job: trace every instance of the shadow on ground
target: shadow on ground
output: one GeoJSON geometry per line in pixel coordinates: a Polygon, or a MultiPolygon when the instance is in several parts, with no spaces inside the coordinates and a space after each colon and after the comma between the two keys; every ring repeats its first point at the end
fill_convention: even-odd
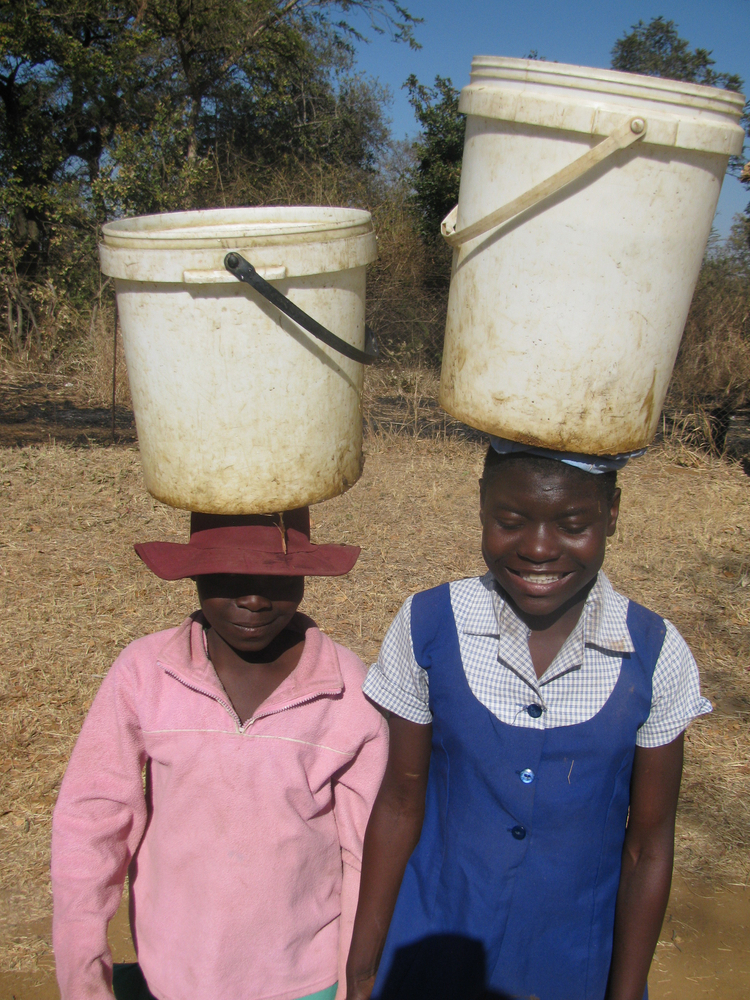
{"type": "MultiPolygon", "coordinates": [[[[113,434],[111,408],[90,405],[75,396],[75,386],[54,377],[0,384],[0,447],[18,447],[53,442],[82,447],[132,443],[138,439],[132,409],[117,404],[113,434]]],[[[440,408],[436,400],[422,398],[417,406],[408,395],[376,396],[368,401],[364,423],[366,434],[405,434],[425,439],[446,438],[485,442],[487,436],[453,419],[440,408]]]]}
{"type": "MultiPolygon", "coordinates": [[[[74,384],[52,376],[0,384],[0,447],[18,447],[55,441],[79,447],[134,443],[137,439],[134,415],[129,407],[117,404],[113,432],[111,407],[93,406],[76,396],[74,384]]],[[[371,396],[365,403],[364,434],[403,434],[423,439],[448,438],[487,443],[488,436],[450,417],[432,397],[421,397],[417,400],[405,394],[371,396]]],[[[727,457],[740,461],[745,472],[750,476],[750,409],[742,409],[728,415],[718,447],[727,457]]]]}
{"type": "Polygon", "coordinates": [[[451,417],[443,410],[435,399],[422,398],[416,406],[410,397],[401,395],[376,396],[366,404],[364,421],[365,433],[384,434],[397,433],[424,439],[449,438],[487,443],[489,439],[487,435],[470,427],[451,417]]]}
{"type": "MultiPolygon", "coordinates": [[[[10,447],[43,444],[56,441],[76,446],[106,445],[113,443],[111,408],[92,406],[74,396],[69,390],[75,386],[54,378],[49,380],[17,381],[0,385],[0,446],[10,447]]],[[[114,442],[129,443],[136,440],[135,424],[132,412],[129,408],[118,405],[115,412],[115,429],[114,442]]]]}

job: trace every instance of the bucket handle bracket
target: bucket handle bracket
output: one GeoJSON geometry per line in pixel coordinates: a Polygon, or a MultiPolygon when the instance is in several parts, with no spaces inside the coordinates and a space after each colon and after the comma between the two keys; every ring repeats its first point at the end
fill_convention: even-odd
{"type": "Polygon", "coordinates": [[[644,137],[647,129],[646,119],[640,116],[629,119],[612,132],[609,136],[555,174],[547,178],[510,202],[460,231],[456,231],[458,206],[454,207],[441,223],[441,232],[447,243],[454,247],[458,247],[498,227],[517,215],[535,206],[577,180],[620,149],[626,148],[644,137]]]}
{"type": "Polygon", "coordinates": [[[240,281],[249,285],[294,322],[323,343],[349,359],[364,365],[372,364],[381,355],[376,339],[369,327],[365,326],[365,351],[362,351],[335,335],[302,310],[276,288],[259,275],[255,268],[241,255],[235,251],[225,255],[224,264],[227,271],[240,281]]]}

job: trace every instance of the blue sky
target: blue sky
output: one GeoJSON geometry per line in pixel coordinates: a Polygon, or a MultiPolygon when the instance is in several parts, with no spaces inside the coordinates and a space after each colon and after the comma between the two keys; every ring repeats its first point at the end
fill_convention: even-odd
{"type": "MultiPolygon", "coordinates": [[[[716,71],[740,74],[750,89],[750,0],[662,0],[656,3],[631,0],[538,0],[531,2],[504,0],[400,0],[412,13],[425,19],[414,33],[423,47],[418,52],[367,31],[365,20],[357,22],[371,38],[370,43],[357,45],[357,69],[375,77],[392,90],[393,102],[390,111],[395,138],[415,135],[417,127],[402,85],[409,74],[414,73],[422,84],[431,84],[436,74],[449,77],[458,88],[468,83],[472,56],[482,54],[522,57],[534,49],[548,60],[608,68],[613,42],[640,19],[646,22],[659,15],[677,22],[680,35],[694,47],[711,49],[716,71]]],[[[734,214],[743,210],[750,200],[750,192],[729,175],[724,182],[714,226],[722,236],[728,234],[734,214]]]]}

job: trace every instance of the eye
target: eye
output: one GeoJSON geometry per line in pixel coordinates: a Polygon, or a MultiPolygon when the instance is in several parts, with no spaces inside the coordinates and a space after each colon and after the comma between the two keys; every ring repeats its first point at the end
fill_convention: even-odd
{"type": "Polygon", "coordinates": [[[517,530],[522,526],[523,522],[521,518],[506,514],[497,516],[494,519],[496,526],[504,530],[509,531],[517,530]]]}
{"type": "Polygon", "coordinates": [[[566,534],[575,535],[579,535],[585,532],[589,529],[590,525],[588,521],[572,520],[557,523],[560,529],[566,534]]]}

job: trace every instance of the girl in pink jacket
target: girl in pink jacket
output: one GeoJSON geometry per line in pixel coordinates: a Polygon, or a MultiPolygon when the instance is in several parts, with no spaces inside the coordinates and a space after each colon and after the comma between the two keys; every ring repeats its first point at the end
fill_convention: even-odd
{"type": "Polygon", "coordinates": [[[386,727],[380,714],[361,693],[364,666],[355,654],[332,641],[298,610],[306,575],[339,575],[350,571],[360,551],[356,547],[311,545],[307,508],[282,515],[229,517],[193,514],[189,544],[155,542],[135,546],[143,561],[162,579],[196,578],[201,609],[177,627],[136,640],[123,651],[104,680],[85,721],[63,781],[53,820],[52,873],[54,900],[53,940],[62,1000],[105,1000],[112,997],[113,970],[106,929],[120,902],[125,877],[129,877],[131,926],[139,964],[115,968],[114,991],[119,1000],[333,1000],[342,977],[357,898],[363,834],[387,757],[386,727]]]}

